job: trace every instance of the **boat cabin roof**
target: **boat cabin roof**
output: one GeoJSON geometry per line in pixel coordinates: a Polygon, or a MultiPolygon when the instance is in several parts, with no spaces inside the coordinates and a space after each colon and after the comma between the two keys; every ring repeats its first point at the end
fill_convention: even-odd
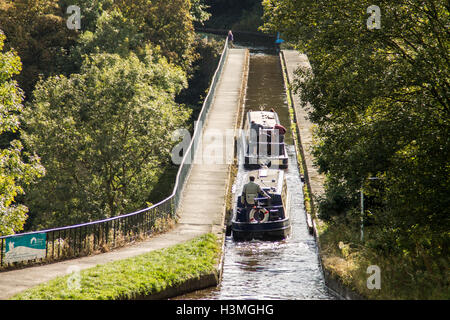
{"type": "Polygon", "coordinates": [[[276,125],[275,124],[279,123],[278,115],[274,112],[266,111],[249,111],[247,117],[250,124],[253,120],[256,123],[261,125],[266,128],[272,128],[276,125]]]}
{"type": "MultiPolygon", "coordinates": [[[[262,169],[250,171],[248,174],[248,177],[252,176],[256,177],[254,182],[258,184],[261,188],[272,193],[277,193],[281,194],[284,178],[284,173],[282,170],[274,169],[270,169],[262,168],[262,169]]],[[[249,181],[249,179],[246,180],[249,181]]]]}

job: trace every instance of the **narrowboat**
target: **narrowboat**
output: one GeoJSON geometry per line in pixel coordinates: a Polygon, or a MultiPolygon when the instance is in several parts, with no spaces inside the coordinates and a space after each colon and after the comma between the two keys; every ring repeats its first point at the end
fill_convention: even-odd
{"type": "Polygon", "coordinates": [[[244,168],[249,169],[257,169],[264,166],[274,168],[286,169],[288,166],[288,156],[284,140],[285,129],[281,125],[277,113],[272,111],[264,111],[248,111],[241,141],[244,153],[244,168]]]}
{"type": "Polygon", "coordinates": [[[255,178],[254,182],[260,186],[270,197],[266,197],[260,194],[256,195],[253,205],[250,205],[241,199],[245,199],[242,194],[237,197],[237,201],[231,221],[231,235],[235,241],[248,241],[253,239],[264,240],[281,240],[287,237],[291,231],[291,226],[289,214],[290,195],[289,194],[283,170],[263,168],[258,170],[249,171],[246,176],[246,182],[248,182],[251,175],[255,178]]]}

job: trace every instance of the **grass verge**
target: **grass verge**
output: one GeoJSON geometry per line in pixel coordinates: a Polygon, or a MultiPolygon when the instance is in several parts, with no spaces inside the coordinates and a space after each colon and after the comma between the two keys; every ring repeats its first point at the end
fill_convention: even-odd
{"type": "Polygon", "coordinates": [[[188,242],[164,249],[154,251],[135,257],[109,263],[80,271],[78,275],[73,273],[68,275],[56,278],[46,283],[27,290],[12,297],[11,300],[106,300],[131,299],[143,296],[147,296],[158,293],[167,288],[179,285],[189,279],[198,278],[203,275],[215,272],[220,255],[220,241],[214,234],[206,234],[188,242]]]}
{"type": "Polygon", "coordinates": [[[380,235],[380,231],[377,225],[365,228],[367,241],[363,244],[359,240],[356,219],[351,224],[335,223],[323,223],[327,226],[319,235],[322,259],[324,268],[329,271],[334,278],[339,278],[344,285],[368,299],[395,300],[450,300],[449,282],[450,272],[447,259],[443,257],[439,259],[432,259],[424,254],[404,255],[389,253],[383,254],[371,246],[370,240],[380,235]],[[370,289],[368,285],[371,274],[368,270],[369,266],[377,266],[380,271],[380,289],[370,289]]]}

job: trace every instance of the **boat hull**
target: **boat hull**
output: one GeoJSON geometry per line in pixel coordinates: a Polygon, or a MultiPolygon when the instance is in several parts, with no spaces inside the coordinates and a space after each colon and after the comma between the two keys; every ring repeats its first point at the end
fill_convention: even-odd
{"type": "Polygon", "coordinates": [[[242,222],[232,221],[231,229],[232,233],[233,240],[238,241],[263,240],[271,241],[282,240],[289,236],[291,231],[291,225],[289,219],[282,219],[284,220],[266,222],[264,223],[256,223],[242,222]]]}
{"type": "MultiPolygon", "coordinates": [[[[264,160],[266,160],[266,162],[270,162],[270,168],[275,168],[277,167],[281,169],[287,169],[288,167],[288,162],[289,160],[287,156],[283,156],[279,157],[275,157],[273,158],[268,157],[264,157],[264,160]]],[[[257,157],[253,156],[245,155],[244,160],[244,168],[247,169],[258,169],[262,167],[260,163],[260,159],[257,157]]]]}

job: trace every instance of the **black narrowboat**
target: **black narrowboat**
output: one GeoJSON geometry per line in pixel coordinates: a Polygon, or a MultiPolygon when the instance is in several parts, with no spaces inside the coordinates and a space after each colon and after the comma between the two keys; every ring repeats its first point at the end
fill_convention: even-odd
{"type": "Polygon", "coordinates": [[[284,132],[279,131],[278,126],[281,126],[277,113],[270,111],[248,111],[247,118],[245,123],[242,141],[244,153],[244,168],[249,169],[256,169],[262,167],[267,167],[284,169],[288,167],[288,156],[284,140],[284,132]]]}
{"type": "Polygon", "coordinates": [[[271,197],[267,198],[260,194],[254,200],[254,204],[250,205],[241,201],[242,194],[238,196],[236,205],[231,223],[231,230],[232,236],[235,241],[246,241],[254,239],[263,240],[281,240],[287,237],[291,231],[291,226],[289,214],[289,206],[290,198],[283,170],[275,169],[260,169],[247,172],[247,181],[250,176],[255,177],[255,182],[271,197]]]}

